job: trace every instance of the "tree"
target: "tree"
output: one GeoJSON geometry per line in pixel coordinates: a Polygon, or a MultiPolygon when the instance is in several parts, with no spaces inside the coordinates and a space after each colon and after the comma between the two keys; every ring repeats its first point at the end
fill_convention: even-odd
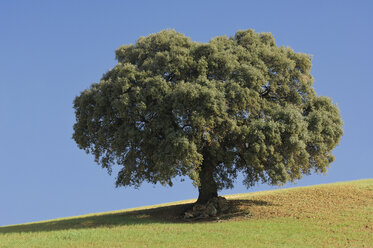
{"type": "Polygon", "coordinates": [[[288,48],[276,46],[273,36],[269,33],[256,33],[252,30],[238,31],[234,37],[219,36],[206,43],[193,42],[182,34],[171,30],[165,30],[139,39],[135,44],[121,46],[116,52],[117,65],[104,74],[100,82],[94,84],[74,99],[76,119],[73,137],[80,148],[94,155],[96,162],[111,173],[113,165],[118,164],[121,168],[116,179],[116,186],[139,186],[144,181],[171,186],[173,178],[188,175],[199,189],[198,203],[205,203],[217,195],[218,190],[232,187],[238,173],[243,173],[245,186],[250,187],[259,181],[275,185],[298,179],[304,174],[315,172],[325,173],[334,158],[330,151],[338,144],[343,133],[342,122],[338,109],[329,98],[317,96],[312,87],[313,81],[311,74],[311,57],[288,48]]]}

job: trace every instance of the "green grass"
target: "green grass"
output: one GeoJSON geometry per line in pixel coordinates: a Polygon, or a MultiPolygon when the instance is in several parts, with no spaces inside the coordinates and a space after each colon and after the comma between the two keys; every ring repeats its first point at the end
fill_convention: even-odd
{"type": "Polygon", "coordinates": [[[226,196],[233,210],[219,219],[210,219],[206,221],[182,221],[180,215],[194,200],[119,211],[87,215],[19,225],[0,227],[0,247],[212,247],[368,247],[373,247],[373,179],[277,190],[226,196]]]}

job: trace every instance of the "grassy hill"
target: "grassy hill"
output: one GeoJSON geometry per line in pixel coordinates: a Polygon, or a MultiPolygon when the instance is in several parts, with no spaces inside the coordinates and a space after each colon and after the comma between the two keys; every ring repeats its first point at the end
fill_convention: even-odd
{"type": "Polygon", "coordinates": [[[73,217],[27,224],[0,227],[0,247],[211,247],[367,247],[373,247],[373,179],[277,190],[225,196],[229,201],[231,211],[219,217],[206,220],[192,221],[184,220],[181,215],[185,209],[189,207],[194,200],[184,201],[147,207],[73,217]]]}

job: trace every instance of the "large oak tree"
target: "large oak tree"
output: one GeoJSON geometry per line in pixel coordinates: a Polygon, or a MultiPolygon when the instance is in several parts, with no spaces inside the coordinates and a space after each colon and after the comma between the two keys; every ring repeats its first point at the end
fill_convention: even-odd
{"type": "Polygon", "coordinates": [[[95,83],[76,97],[74,104],[76,119],[73,137],[79,147],[94,155],[96,161],[110,173],[114,164],[121,165],[116,181],[117,186],[139,186],[144,181],[171,185],[174,178],[180,176],[189,176],[199,189],[198,203],[204,203],[217,195],[218,190],[232,187],[238,173],[243,173],[245,185],[249,187],[260,181],[271,184],[280,184],[302,178],[302,174],[308,174],[314,171],[324,173],[334,158],[331,151],[338,143],[343,133],[339,110],[328,97],[317,96],[312,86],[311,57],[302,53],[297,53],[289,48],[277,46],[271,33],[256,33],[252,30],[238,31],[234,37],[219,36],[206,43],[193,42],[182,34],[171,30],[165,30],[139,39],[135,44],[121,46],[116,52],[117,66],[105,73],[99,83],[95,83]]]}

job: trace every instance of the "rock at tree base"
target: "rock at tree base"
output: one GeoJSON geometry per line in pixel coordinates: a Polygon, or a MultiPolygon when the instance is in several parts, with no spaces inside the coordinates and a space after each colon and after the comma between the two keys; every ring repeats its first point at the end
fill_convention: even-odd
{"type": "Polygon", "coordinates": [[[211,199],[205,204],[195,204],[192,209],[189,210],[184,213],[184,219],[192,219],[190,218],[201,219],[211,217],[213,217],[226,211],[229,207],[227,201],[224,197],[215,197],[211,199]]]}
{"type": "Polygon", "coordinates": [[[206,214],[209,216],[216,216],[217,212],[217,211],[216,207],[212,204],[210,203],[206,208],[206,214]]]}

